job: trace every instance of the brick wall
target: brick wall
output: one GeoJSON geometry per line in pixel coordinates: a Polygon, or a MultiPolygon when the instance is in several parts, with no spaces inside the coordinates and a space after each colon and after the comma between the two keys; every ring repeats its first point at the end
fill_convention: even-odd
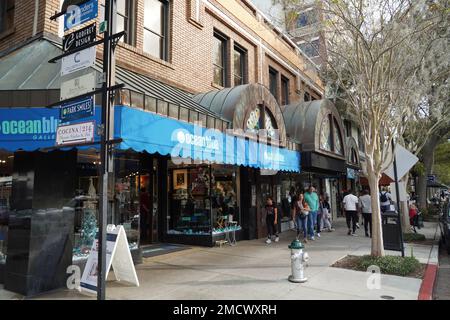
{"type": "MultiPolygon", "coordinates": [[[[215,30],[219,31],[229,39],[227,51],[229,75],[228,84],[233,85],[232,71],[233,67],[232,50],[235,42],[247,50],[247,78],[250,83],[261,82],[268,87],[268,65],[276,68],[280,73],[290,79],[290,102],[301,99],[301,95],[296,92],[301,86],[302,82],[298,74],[308,79],[318,75],[302,73],[301,62],[297,56],[296,49],[282,39],[248,7],[244,5],[244,0],[237,1],[233,0],[229,2],[210,0],[208,6],[201,0],[172,0],[170,5],[169,40],[169,56],[166,62],[143,51],[143,42],[144,0],[136,0],[136,25],[135,46],[120,43],[117,52],[117,64],[140,73],[147,75],[190,92],[196,93],[219,89],[213,82],[212,49],[213,34],[215,30]],[[228,3],[234,5],[240,4],[245,10],[246,20],[234,13],[229,12],[233,7],[227,8],[228,3]],[[212,4],[226,14],[226,19],[211,6],[212,4]],[[267,50],[260,46],[259,42],[263,43],[272,53],[268,55],[267,50]],[[197,2],[201,4],[200,11],[196,7],[197,2]],[[272,44],[270,39],[276,39],[272,44]]],[[[15,32],[6,38],[0,40],[0,53],[7,48],[20,43],[32,37],[32,23],[34,16],[34,10],[35,0],[16,0],[16,7],[15,32]]],[[[60,0],[40,0],[38,32],[45,32],[58,35],[58,22],[50,21],[49,17],[59,10],[60,0]]],[[[101,59],[102,47],[98,45],[97,55],[101,59]]],[[[321,83],[316,82],[317,86],[321,88],[321,83]]]]}

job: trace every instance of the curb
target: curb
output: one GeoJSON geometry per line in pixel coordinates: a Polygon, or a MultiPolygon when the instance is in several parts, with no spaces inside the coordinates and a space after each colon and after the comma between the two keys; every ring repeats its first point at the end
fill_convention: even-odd
{"type": "Polygon", "coordinates": [[[433,290],[437,273],[438,267],[436,264],[428,264],[425,271],[425,275],[421,285],[420,292],[419,290],[418,300],[432,300],[433,298],[433,290]]]}

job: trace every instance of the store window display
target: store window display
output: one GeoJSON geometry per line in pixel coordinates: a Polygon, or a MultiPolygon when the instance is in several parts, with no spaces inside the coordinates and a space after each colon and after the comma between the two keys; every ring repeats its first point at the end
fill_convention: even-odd
{"type": "Polygon", "coordinates": [[[240,218],[236,188],[236,169],[223,166],[216,166],[212,165],[212,178],[211,182],[212,186],[212,192],[211,196],[212,206],[213,235],[221,234],[227,231],[236,231],[241,229],[240,224],[240,218]]]}
{"type": "Polygon", "coordinates": [[[211,213],[210,190],[210,170],[209,166],[193,166],[181,167],[173,166],[169,172],[172,178],[170,182],[169,209],[169,220],[167,234],[198,235],[211,235],[211,213]]]}
{"type": "Polygon", "coordinates": [[[215,235],[227,232],[232,228],[235,230],[240,230],[240,219],[236,187],[236,173],[234,169],[230,167],[215,165],[176,165],[171,163],[169,167],[169,178],[170,188],[169,199],[168,234],[196,235],[199,236],[215,235]]]}
{"type": "Polygon", "coordinates": [[[0,265],[4,265],[6,263],[7,245],[8,234],[9,216],[10,204],[11,200],[12,180],[13,156],[12,154],[4,152],[0,152],[0,265]]]}

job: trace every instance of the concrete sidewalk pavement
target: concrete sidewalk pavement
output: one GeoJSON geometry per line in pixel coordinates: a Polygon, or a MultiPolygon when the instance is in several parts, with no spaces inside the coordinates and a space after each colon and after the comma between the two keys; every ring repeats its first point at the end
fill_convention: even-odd
{"type": "MultiPolygon", "coordinates": [[[[201,299],[247,300],[270,299],[346,299],[382,299],[382,296],[389,296],[395,299],[417,299],[422,280],[397,276],[381,275],[381,288],[370,290],[367,285],[369,273],[330,267],[334,262],[347,255],[370,254],[370,239],[363,236],[363,230],[358,230],[360,237],[347,236],[344,219],[338,219],[335,224],[336,232],[323,232],[321,238],[314,241],[309,241],[305,249],[311,257],[305,272],[308,282],[301,284],[291,283],[287,279],[290,274],[290,252],[288,246],[295,236],[295,231],[287,231],[280,235],[280,242],[267,245],[263,239],[238,242],[236,246],[228,246],[211,248],[197,247],[187,250],[145,259],[143,264],[136,266],[141,287],[133,287],[113,281],[107,283],[107,299],[165,299],[170,300],[201,299]]],[[[34,299],[94,299],[94,297],[67,290],[61,290],[36,297],[34,299]]],[[[414,254],[420,261],[425,263],[432,258],[432,246],[408,245],[414,248],[414,254]]],[[[437,227],[430,224],[427,229],[437,227]]],[[[393,251],[386,254],[398,254],[393,251]]]]}

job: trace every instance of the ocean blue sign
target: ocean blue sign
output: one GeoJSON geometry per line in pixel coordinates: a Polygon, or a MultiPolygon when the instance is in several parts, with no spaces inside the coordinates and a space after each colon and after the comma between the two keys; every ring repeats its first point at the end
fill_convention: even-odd
{"type": "Polygon", "coordinates": [[[60,118],[61,122],[65,122],[85,118],[90,117],[94,115],[94,96],[89,97],[85,98],[75,101],[68,103],[62,104],[60,111],[60,118]]]}
{"type": "Polygon", "coordinates": [[[64,32],[70,29],[73,27],[77,26],[97,17],[98,15],[98,0],[91,0],[79,5],[73,5],[69,6],[65,15],[64,16],[64,32]]]}
{"type": "MultiPolygon", "coordinates": [[[[27,151],[31,151],[43,148],[55,147],[56,131],[61,122],[59,118],[60,112],[59,108],[0,108],[0,150],[15,151],[21,149],[27,151]]],[[[99,124],[100,118],[100,106],[96,113],[99,115],[90,117],[85,120],[96,120],[99,124]]],[[[100,139],[96,134],[95,141],[100,139]]]]}

